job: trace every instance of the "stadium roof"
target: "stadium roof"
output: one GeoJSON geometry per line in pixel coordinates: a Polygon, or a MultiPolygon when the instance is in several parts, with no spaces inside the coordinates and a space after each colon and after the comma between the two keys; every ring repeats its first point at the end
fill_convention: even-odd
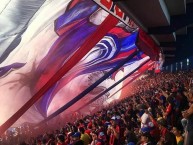
{"type": "Polygon", "coordinates": [[[133,19],[135,23],[146,31],[150,35],[151,35],[155,42],[160,46],[162,50],[165,55],[165,65],[182,60],[193,54],[193,43],[192,39],[193,33],[193,0],[149,0],[143,1],[139,0],[129,1],[117,0],[113,0],[119,7],[123,11],[131,18],[133,19]]]}

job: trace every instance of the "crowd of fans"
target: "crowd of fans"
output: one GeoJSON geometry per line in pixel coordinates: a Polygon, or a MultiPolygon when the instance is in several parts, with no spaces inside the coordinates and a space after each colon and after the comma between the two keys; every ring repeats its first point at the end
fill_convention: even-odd
{"type": "Polygon", "coordinates": [[[63,124],[62,128],[53,132],[46,132],[45,134],[32,137],[28,140],[19,133],[16,135],[5,135],[1,137],[1,145],[17,145],[17,142],[20,142],[20,145],[93,145],[184,145],[193,145],[193,74],[190,70],[186,72],[170,73],[162,73],[150,75],[142,79],[136,81],[130,85],[132,91],[132,95],[117,103],[113,106],[106,108],[91,115],[87,115],[76,121],[63,124]]]}

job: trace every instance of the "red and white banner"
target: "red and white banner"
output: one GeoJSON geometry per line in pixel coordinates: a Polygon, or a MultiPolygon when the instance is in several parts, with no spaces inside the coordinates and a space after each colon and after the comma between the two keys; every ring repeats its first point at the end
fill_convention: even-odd
{"type": "Polygon", "coordinates": [[[138,27],[125,13],[111,0],[92,0],[96,3],[106,11],[108,12],[119,19],[121,21],[127,25],[129,27],[134,30],[138,28],[138,27]]]}

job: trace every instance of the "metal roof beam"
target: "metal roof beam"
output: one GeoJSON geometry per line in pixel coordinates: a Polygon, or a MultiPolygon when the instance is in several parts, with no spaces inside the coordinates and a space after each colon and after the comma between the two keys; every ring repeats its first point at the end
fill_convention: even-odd
{"type": "Polygon", "coordinates": [[[186,14],[176,15],[171,17],[170,25],[169,26],[165,26],[155,27],[148,28],[148,34],[169,34],[175,32],[177,30],[189,25],[193,23],[193,4],[187,4],[187,9],[186,14]]]}
{"type": "Polygon", "coordinates": [[[177,43],[176,45],[176,42],[160,42],[160,45],[158,46],[163,47],[176,47],[177,43]]]}

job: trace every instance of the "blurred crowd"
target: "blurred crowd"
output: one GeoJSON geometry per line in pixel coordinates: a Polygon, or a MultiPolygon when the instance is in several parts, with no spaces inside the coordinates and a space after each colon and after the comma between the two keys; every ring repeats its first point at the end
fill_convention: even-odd
{"type": "Polygon", "coordinates": [[[91,115],[84,116],[76,121],[63,124],[61,128],[54,131],[48,131],[41,135],[31,136],[29,139],[29,134],[33,133],[34,129],[28,127],[25,131],[27,130],[26,137],[24,132],[17,130],[14,134],[8,133],[2,136],[0,143],[3,145],[73,145],[193,145],[193,71],[182,71],[184,72],[151,74],[132,83],[129,90],[132,90],[132,95],[114,104],[113,106],[105,108],[91,115]]]}

